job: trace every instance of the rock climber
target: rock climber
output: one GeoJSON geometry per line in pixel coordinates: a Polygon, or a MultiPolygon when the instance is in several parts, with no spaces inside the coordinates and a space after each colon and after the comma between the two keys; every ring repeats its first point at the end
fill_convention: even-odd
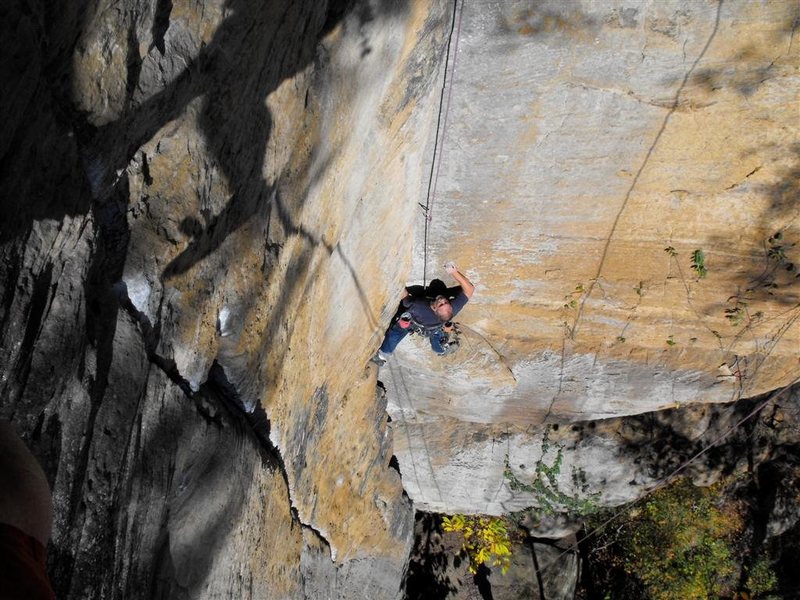
{"type": "MultiPolygon", "coordinates": [[[[453,262],[445,264],[445,270],[461,285],[461,290],[452,300],[445,294],[437,294],[434,298],[412,296],[407,287],[401,300],[401,304],[404,311],[386,332],[382,345],[373,360],[379,365],[383,365],[401,341],[410,333],[415,332],[428,338],[432,349],[438,355],[448,354],[448,337],[455,330],[451,319],[462,310],[474,293],[474,286],[458,269],[453,262]]],[[[433,283],[427,290],[435,290],[433,283]]]]}

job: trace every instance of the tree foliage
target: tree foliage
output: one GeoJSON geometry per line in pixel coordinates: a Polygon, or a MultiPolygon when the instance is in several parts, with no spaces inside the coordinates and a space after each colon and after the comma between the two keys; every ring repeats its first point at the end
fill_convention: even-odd
{"type": "Polygon", "coordinates": [[[738,564],[733,552],[735,539],[743,529],[742,517],[734,505],[722,506],[718,505],[719,493],[715,488],[697,488],[685,479],[679,481],[652,494],[642,503],[628,510],[622,518],[611,543],[605,540],[606,559],[622,568],[627,576],[637,578],[650,598],[657,600],[681,600],[704,599],[724,596],[733,592],[738,572],[738,564]]]}
{"type": "Polygon", "coordinates": [[[483,564],[500,567],[504,575],[510,566],[511,549],[511,541],[504,520],[498,517],[486,517],[457,514],[450,517],[442,517],[442,525],[445,532],[460,532],[463,537],[462,551],[469,555],[469,571],[473,574],[477,573],[478,567],[483,564]]]}

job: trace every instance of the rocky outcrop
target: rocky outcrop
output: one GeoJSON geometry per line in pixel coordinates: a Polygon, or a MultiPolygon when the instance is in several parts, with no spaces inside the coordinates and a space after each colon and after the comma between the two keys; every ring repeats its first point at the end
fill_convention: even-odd
{"type": "MultiPolygon", "coordinates": [[[[389,392],[397,454],[407,488],[417,506],[436,511],[499,512],[517,504],[503,483],[503,456],[527,446],[534,455],[545,423],[563,424],[750,397],[790,384],[797,377],[800,305],[798,203],[797,103],[800,59],[797,10],[783,2],[760,6],[739,2],[686,3],[506,2],[460,5],[460,34],[450,47],[450,109],[442,130],[427,217],[417,219],[412,284],[444,276],[442,263],[455,259],[478,287],[473,299],[459,317],[465,334],[458,354],[437,359],[420,343],[403,343],[381,376],[389,392]]],[[[622,501],[612,482],[626,474],[614,463],[615,447],[602,444],[586,451],[607,458],[607,498],[622,501]]]]}
{"type": "MultiPolygon", "coordinates": [[[[660,439],[662,433],[587,422],[673,408],[693,448],[705,431],[719,431],[702,405],[751,397],[793,382],[798,364],[797,177],[798,14],[789,3],[536,3],[355,2],[92,0],[53,9],[41,2],[10,2],[2,11],[0,174],[4,216],[0,232],[0,418],[12,421],[43,462],[57,501],[50,564],[58,597],[396,597],[412,538],[412,507],[395,468],[417,509],[498,513],[528,506],[532,494],[509,486],[506,471],[525,484],[543,455],[543,437],[563,448],[564,473],[574,466],[590,474],[586,484],[610,505],[630,499],[658,476],[635,463],[623,440],[660,439]],[[405,341],[380,375],[387,392],[376,391],[376,368],[368,365],[407,283],[427,283],[447,258],[458,261],[479,289],[463,314],[461,351],[437,361],[419,340],[405,341]]],[[[791,532],[792,520],[768,525],[791,532]]]]}
{"type": "MultiPolygon", "coordinates": [[[[617,419],[574,424],[549,430],[546,456],[514,443],[521,435],[510,434],[510,442],[498,439],[498,446],[506,445],[506,483],[497,490],[495,501],[500,503],[510,535],[511,565],[505,574],[497,567],[479,569],[475,578],[468,573],[466,553],[462,551],[463,538],[459,533],[443,531],[441,515],[417,512],[414,543],[406,583],[406,598],[446,597],[459,598],[483,597],[502,598],[571,598],[616,593],[624,597],[643,597],[644,591],[636,585],[640,573],[619,571],[620,581],[634,582],[628,591],[613,582],[614,561],[602,558],[603,550],[634,534],[646,539],[645,529],[637,530],[634,514],[647,512],[645,498],[657,503],[648,493],[666,487],[674,494],[678,477],[686,477],[702,486],[714,485],[710,493],[738,534],[719,542],[728,546],[737,563],[739,588],[755,591],[750,576],[759,560],[770,567],[773,579],[770,588],[778,595],[791,595],[798,578],[792,559],[796,554],[796,531],[800,523],[800,511],[793,499],[800,488],[797,458],[800,447],[800,388],[777,397],[771,395],[733,404],[718,404],[668,410],[617,419]],[[520,501],[529,507],[517,512],[510,503],[520,501]],[[633,504],[602,510],[602,506],[624,502],[633,504]],[[555,468],[560,453],[563,458],[560,469],[555,468]]],[[[454,502],[462,501],[469,482],[459,487],[454,479],[444,478],[438,482],[454,502]]],[[[476,474],[492,468],[477,460],[472,467],[476,474]]],[[[447,474],[452,468],[448,465],[436,471],[447,474]]]]}
{"type": "MultiPolygon", "coordinates": [[[[400,461],[404,484],[410,496],[425,498],[416,507],[429,506],[441,513],[469,512],[480,506],[480,512],[499,515],[521,511],[529,507],[579,513],[583,500],[594,507],[617,506],[634,500],[677,474],[690,477],[698,485],[710,485],[723,476],[753,470],[763,463],[780,463],[790,457],[798,442],[796,433],[798,389],[731,404],[700,405],[621,418],[533,428],[514,425],[479,431],[464,426],[447,429],[435,422],[395,425],[395,450],[400,456],[409,455],[417,459],[406,466],[400,461]],[[533,489],[537,480],[546,488],[544,500],[541,488],[533,489]],[[414,445],[425,433],[426,446],[414,445]]],[[[530,527],[536,535],[558,538],[571,533],[578,522],[570,523],[557,519],[545,519],[530,527]]]]}
{"type": "Polygon", "coordinates": [[[392,444],[382,396],[376,397],[375,370],[364,369],[392,309],[389,295],[410,263],[410,230],[424,161],[422,154],[433,120],[451,8],[444,3],[225,1],[81,2],[55,11],[41,3],[12,3],[3,13],[3,85],[2,185],[5,218],[2,228],[2,418],[11,420],[43,461],[55,493],[57,512],[50,561],[58,597],[396,597],[411,541],[412,512],[396,470],[389,467],[392,444]]]}

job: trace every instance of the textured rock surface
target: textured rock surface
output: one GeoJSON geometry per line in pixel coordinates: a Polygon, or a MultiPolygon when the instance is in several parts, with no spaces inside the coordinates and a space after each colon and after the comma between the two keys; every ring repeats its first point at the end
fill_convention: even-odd
{"type": "Polygon", "coordinates": [[[450,9],[445,3],[178,1],[110,2],[99,0],[53,9],[41,3],[10,3],[2,10],[2,197],[2,418],[11,420],[44,461],[58,506],[50,565],[59,597],[393,597],[398,594],[412,533],[412,509],[394,469],[383,396],[376,396],[375,369],[364,369],[390,313],[389,294],[410,264],[410,231],[423,167],[422,151],[434,119],[450,9]]]}
{"type": "MultiPolygon", "coordinates": [[[[422,498],[416,504],[447,514],[473,511],[500,515],[539,505],[538,494],[513,487],[513,479],[530,486],[536,478],[536,463],[553,466],[559,453],[563,455],[556,486],[547,486],[573,498],[591,498],[597,505],[614,506],[634,500],[711,442],[718,443],[710,452],[683,472],[700,485],[709,485],[721,475],[741,470],[767,460],[777,460],[786,455],[785,450],[798,445],[794,406],[798,399],[797,389],[768,403],[761,418],[767,421],[774,419],[770,414],[778,414],[782,426],[776,429],[780,438],[769,448],[762,439],[757,447],[749,450],[752,422],[745,427],[737,426],[756,404],[752,401],[721,405],[685,407],[625,418],[583,422],[544,428],[521,427],[512,423],[505,427],[479,428],[473,425],[454,426],[444,421],[395,424],[395,451],[399,458],[405,487],[412,498],[422,498]],[[574,480],[573,473],[583,474],[580,483],[574,480]],[[513,475],[505,473],[507,465],[513,475]]],[[[538,534],[561,538],[572,530],[556,521],[543,523],[538,534]]]]}
{"type": "Polygon", "coordinates": [[[511,563],[506,574],[501,574],[499,569],[483,569],[473,576],[468,572],[467,563],[460,554],[462,539],[458,534],[442,532],[439,516],[418,512],[415,523],[415,542],[411,557],[405,591],[407,600],[426,600],[432,598],[446,598],[450,600],[466,600],[492,598],[497,600],[540,599],[568,600],[575,597],[575,591],[579,573],[579,561],[572,545],[575,541],[575,536],[554,542],[529,538],[512,542],[511,563]],[[535,578],[538,570],[540,579],[535,578]]]}
{"type": "MultiPolygon", "coordinates": [[[[789,2],[585,2],[465,2],[457,53],[454,42],[450,56],[452,101],[441,148],[440,173],[430,202],[427,247],[422,215],[418,218],[412,282],[441,275],[443,262],[454,258],[477,285],[475,297],[459,318],[473,332],[457,355],[435,360],[421,344],[404,343],[380,375],[389,392],[398,457],[412,500],[433,510],[500,511],[494,496],[501,489],[503,445],[535,446],[541,425],[629,415],[694,403],[724,402],[769,391],[793,381],[798,369],[800,281],[788,265],[800,261],[798,215],[800,53],[797,4],[789,2]],[[702,248],[707,275],[701,279],[692,267],[692,252],[702,248]],[[782,240],[767,242],[778,231],[782,240]]],[[[600,445],[593,453],[615,452],[600,445]]]]}
{"type": "MultiPolygon", "coordinates": [[[[777,575],[772,588],[778,596],[792,596],[797,582],[795,561],[800,509],[794,501],[800,489],[800,471],[797,467],[800,448],[800,386],[792,391],[774,399],[773,395],[726,405],[718,404],[661,411],[627,418],[570,425],[551,430],[545,464],[554,465],[558,447],[563,449],[564,462],[560,473],[553,473],[530,503],[537,509],[514,514],[506,523],[511,534],[512,567],[504,577],[495,567],[484,577],[471,578],[464,560],[457,558],[463,539],[459,534],[442,532],[441,515],[417,512],[414,543],[406,583],[407,598],[540,598],[592,597],[610,593],[603,575],[608,566],[595,552],[610,545],[633,510],[645,503],[606,511],[588,519],[549,514],[541,499],[577,495],[598,504],[642,498],[642,487],[651,488],[673,481],[666,478],[688,459],[705,449],[699,459],[680,471],[700,485],[717,484],[711,494],[742,520],[743,528],[731,543],[731,552],[744,573],[767,552],[777,575]],[[586,468],[585,489],[576,490],[571,476],[572,467],[586,468]],[[586,523],[606,523],[596,529],[586,523]]],[[[541,450],[515,446],[517,435],[506,447],[514,480],[523,484],[532,484],[541,450]]],[[[468,485],[459,486],[454,480],[442,479],[439,485],[458,501],[468,485]]],[[[510,499],[508,484],[497,492],[496,500],[510,499]]],[[[476,459],[473,472],[478,473],[490,467],[476,459]]],[[[447,465],[436,471],[440,475],[455,471],[447,465]]],[[[641,590],[621,597],[641,598],[641,590]]],[[[625,580],[637,581],[635,575],[624,574],[625,580]]],[[[503,505],[505,512],[515,507],[503,505]]]]}
{"type": "MultiPolygon", "coordinates": [[[[11,420],[41,458],[55,491],[57,513],[50,561],[58,597],[393,597],[398,591],[412,535],[411,506],[389,461],[396,453],[408,491],[420,508],[493,512],[523,507],[531,497],[511,493],[502,476],[506,454],[520,479],[541,452],[542,422],[565,424],[551,439],[566,446],[565,465],[593,469],[589,483],[609,504],[630,498],[657,475],[626,463],[624,422],[587,434],[587,420],[746,397],[786,384],[797,370],[799,296],[794,272],[785,269],[797,257],[797,175],[798,13],[793,3],[613,2],[467,2],[451,52],[452,100],[427,227],[418,207],[427,187],[452,9],[451,3],[372,1],[353,2],[94,0],[53,8],[40,2],[8,2],[1,11],[0,188],[4,216],[0,233],[0,418],[11,420]],[[375,368],[364,369],[394,311],[403,283],[428,278],[449,257],[460,261],[479,289],[464,314],[464,346],[459,354],[435,362],[418,340],[404,343],[381,376],[389,391],[375,396],[375,368]],[[707,277],[699,279],[690,267],[690,253],[700,247],[706,252],[707,277]]],[[[683,407],[685,437],[698,445],[708,410],[683,407]]],[[[771,528],[792,531],[792,519],[776,519],[771,528]]]]}

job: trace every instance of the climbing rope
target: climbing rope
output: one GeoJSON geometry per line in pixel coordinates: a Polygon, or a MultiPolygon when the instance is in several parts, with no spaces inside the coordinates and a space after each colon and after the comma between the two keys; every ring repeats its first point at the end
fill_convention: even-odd
{"type": "Polygon", "coordinates": [[[448,81],[454,78],[463,11],[463,3],[459,11],[459,0],[454,0],[454,6],[450,32],[448,39],[444,76],[440,96],[440,100],[434,144],[434,150],[427,189],[425,205],[419,204],[425,216],[423,251],[423,288],[427,283],[428,239],[433,201],[435,197],[441,161],[440,136],[441,131],[442,146],[445,136],[452,92],[452,84],[448,87],[448,81]],[[448,78],[448,68],[450,57],[450,49],[453,37],[455,30],[455,45],[453,53],[453,65],[448,78]],[[456,16],[458,12],[458,21],[456,29],[456,16]],[[447,95],[445,106],[445,92],[447,88],[447,95]]]}
{"type": "MultiPolygon", "coordinates": [[[[458,0],[454,0],[453,12],[447,45],[445,67],[440,97],[434,143],[434,149],[427,188],[425,204],[417,202],[425,216],[423,250],[423,289],[427,284],[427,266],[429,225],[431,218],[432,200],[435,196],[441,159],[440,138],[444,139],[452,92],[452,85],[448,88],[448,82],[454,75],[461,28],[461,17],[463,13],[463,5],[460,11],[458,0]],[[453,55],[453,65],[448,79],[448,69],[454,32],[456,39],[453,55]],[[445,90],[448,90],[447,99],[445,107],[445,90]],[[456,29],[456,17],[458,13],[458,23],[456,29]]],[[[428,464],[431,479],[438,493],[440,501],[445,502],[434,471],[423,434],[424,450],[428,464]]],[[[402,377],[402,372],[389,365],[393,378],[398,375],[403,389],[406,404],[415,412],[411,396],[402,377]]],[[[409,452],[412,456],[412,464],[418,488],[422,489],[416,469],[416,462],[413,458],[413,450],[411,442],[411,435],[405,419],[401,419],[408,441],[409,452]]]]}

